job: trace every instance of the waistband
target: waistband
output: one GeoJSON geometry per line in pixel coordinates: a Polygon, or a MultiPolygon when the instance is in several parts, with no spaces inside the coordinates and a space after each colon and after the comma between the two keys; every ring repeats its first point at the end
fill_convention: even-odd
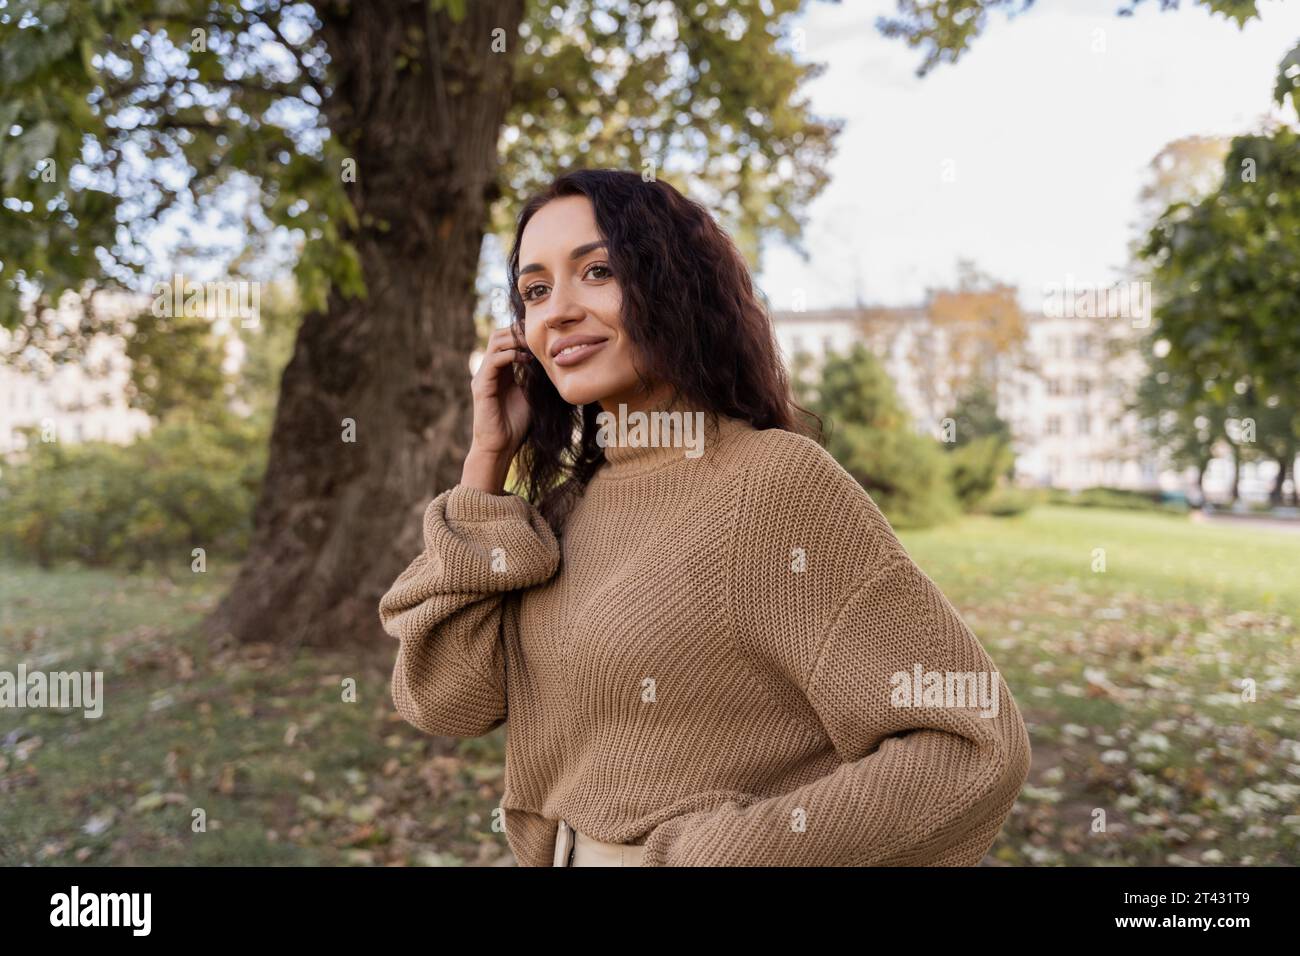
{"type": "Polygon", "coordinates": [[[560,820],[557,829],[553,866],[640,866],[645,850],[644,846],[638,845],[611,843],[598,840],[576,829],[565,820],[560,820]]]}

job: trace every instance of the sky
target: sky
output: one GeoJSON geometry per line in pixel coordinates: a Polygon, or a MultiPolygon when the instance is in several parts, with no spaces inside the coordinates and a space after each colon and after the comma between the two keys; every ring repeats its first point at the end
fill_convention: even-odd
{"type": "Polygon", "coordinates": [[[1262,18],[1243,29],[1187,0],[1179,10],[1161,11],[1157,0],[1147,0],[1131,18],[1114,15],[1122,0],[1044,0],[1010,20],[998,12],[959,63],[938,65],[923,79],[915,75],[923,54],[878,34],[875,18],[893,13],[893,0],[810,1],[796,26],[805,29],[807,60],[827,63],[826,73],[806,85],[814,114],[846,121],[830,166],[831,182],[809,208],[804,236],[809,262],[776,239],[765,247],[758,282],[776,310],[789,308],[801,289],[809,309],[869,304],[918,305],[929,288],[953,283],[958,259],[972,259],[982,271],[1019,287],[1024,304],[1040,303],[1047,284],[1100,285],[1119,280],[1138,221],[1138,193],[1149,161],[1169,142],[1190,135],[1234,135],[1256,131],[1265,116],[1286,116],[1271,100],[1279,61],[1300,39],[1300,2],[1260,0],[1262,18]]]}

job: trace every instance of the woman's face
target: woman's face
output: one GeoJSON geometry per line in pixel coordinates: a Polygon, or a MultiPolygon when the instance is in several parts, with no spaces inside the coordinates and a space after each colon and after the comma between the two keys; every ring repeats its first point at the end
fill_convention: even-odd
{"type": "Polygon", "coordinates": [[[621,318],[622,296],[619,278],[613,275],[606,246],[599,234],[591,201],[584,196],[566,196],[547,203],[528,222],[520,244],[518,290],[525,303],[525,342],[564,400],[575,406],[598,402],[603,409],[616,412],[621,402],[634,411],[649,398],[641,389],[633,362],[634,348],[624,331],[621,318]]]}

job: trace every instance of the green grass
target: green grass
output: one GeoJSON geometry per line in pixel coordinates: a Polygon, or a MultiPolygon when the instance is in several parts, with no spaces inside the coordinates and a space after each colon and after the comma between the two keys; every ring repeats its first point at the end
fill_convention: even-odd
{"type": "MultiPolygon", "coordinates": [[[[511,862],[505,838],[490,825],[503,787],[504,728],[476,741],[427,738],[395,717],[388,688],[394,645],[339,652],[211,645],[193,628],[229,582],[229,573],[197,575],[179,582],[85,570],[42,571],[0,565],[0,669],[103,670],[106,714],[98,720],[49,710],[0,711],[0,864],[227,864],[490,865],[511,862]],[[343,679],[356,680],[357,703],[343,701],[343,679]],[[195,810],[204,812],[206,831],[194,832],[195,810]]],[[[1029,782],[992,851],[989,863],[1171,864],[1286,863],[1300,861],[1300,574],[1300,536],[1196,524],[1158,513],[1043,506],[1017,518],[972,517],[942,528],[900,534],[911,554],[959,608],[1005,676],[1030,727],[1035,759],[1029,782]],[[1256,700],[1242,701],[1242,679],[1254,680],[1256,700]],[[1105,551],[1105,571],[1093,570],[1098,547],[1105,551]],[[1106,831],[1091,828],[1099,810],[1105,813],[1106,831]]]]}
{"type": "Polygon", "coordinates": [[[971,517],[951,526],[899,534],[911,554],[961,611],[1004,675],[1029,725],[1035,755],[1030,780],[992,853],[997,861],[1084,864],[1297,863],[1300,859],[1300,588],[1300,536],[1266,530],[1211,526],[1160,513],[1042,506],[1016,518],[971,517]],[[1098,809],[1105,813],[1106,832],[1092,831],[1098,809]],[[1254,701],[1243,700],[1247,680],[1254,683],[1254,701]]]}
{"type": "Polygon", "coordinates": [[[94,720],[75,712],[34,709],[0,711],[0,864],[202,865],[431,864],[493,863],[509,856],[504,836],[489,827],[501,771],[504,728],[485,740],[462,742],[429,738],[403,723],[393,712],[388,685],[393,647],[384,645],[366,653],[280,652],[271,646],[223,647],[207,644],[194,627],[229,582],[230,575],[197,575],[181,584],[98,571],[62,570],[54,574],[9,564],[0,568],[0,669],[14,671],[23,659],[30,669],[104,671],[104,715],[94,720]],[[356,703],[344,701],[343,679],[356,680],[356,703]]]}
{"type": "Polygon", "coordinates": [[[900,537],[922,567],[932,567],[950,579],[943,586],[976,600],[991,590],[1027,582],[1039,587],[1072,583],[1087,594],[1102,595],[1117,591],[1140,592],[1159,600],[1201,602],[1210,600],[1244,609],[1300,616],[1300,535],[1196,523],[1183,516],[1154,512],[1042,506],[1014,518],[970,517],[957,524],[924,531],[900,532],[900,537]],[[1104,571],[1093,571],[1097,548],[1104,552],[1104,571]]]}

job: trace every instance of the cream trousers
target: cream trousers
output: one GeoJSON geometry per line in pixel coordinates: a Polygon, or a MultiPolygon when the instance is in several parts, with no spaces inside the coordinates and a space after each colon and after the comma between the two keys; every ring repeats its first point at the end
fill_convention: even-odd
{"type": "Polygon", "coordinates": [[[557,832],[553,866],[640,866],[645,847],[637,845],[609,843],[597,840],[573,828],[567,821],[561,820],[557,832]]]}

